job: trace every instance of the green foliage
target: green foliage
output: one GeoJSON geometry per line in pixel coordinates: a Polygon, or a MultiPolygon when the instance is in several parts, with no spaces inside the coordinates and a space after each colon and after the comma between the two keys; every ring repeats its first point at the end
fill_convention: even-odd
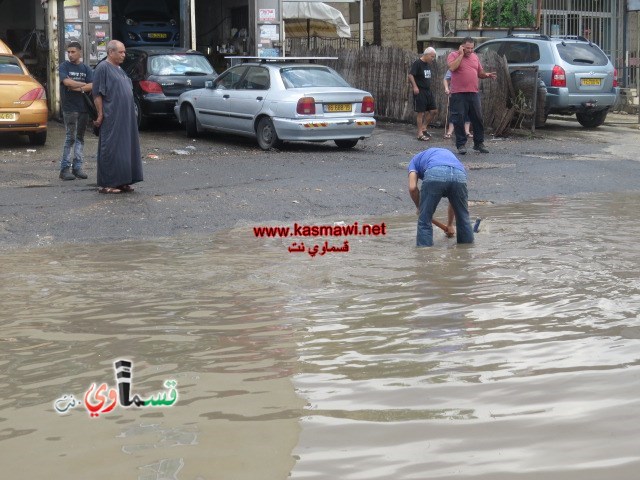
{"type": "MultiPolygon", "coordinates": [[[[484,2],[483,17],[483,27],[531,27],[535,25],[535,20],[534,16],[531,12],[531,6],[532,0],[489,0],[484,2]]],[[[474,27],[478,27],[480,20],[480,0],[472,0],[471,16],[474,27]]],[[[463,15],[464,19],[468,17],[468,8],[463,15]]]]}

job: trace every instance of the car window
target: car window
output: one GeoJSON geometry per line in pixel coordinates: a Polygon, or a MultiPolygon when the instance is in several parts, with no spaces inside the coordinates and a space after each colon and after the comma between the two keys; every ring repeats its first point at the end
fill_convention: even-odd
{"type": "Polygon", "coordinates": [[[348,83],[334,71],[328,68],[300,66],[293,66],[291,67],[285,67],[281,68],[280,72],[285,88],[318,87],[351,87],[348,83]]]}
{"type": "Polygon", "coordinates": [[[260,67],[250,67],[246,75],[237,88],[243,89],[256,90],[266,90],[269,88],[270,80],[269,73],[267,69],[260,67]]]}
{"type": "Polygon", "coordinates": [[[0,74],[12,75],[19,74],[24,74],[23,70],[16,59],[9,57],[0,57],[0,74]]]}
{"type": "Polygon", "coordinates": [[[480,45],[476,50],[477,55],[478,54],[485,54],[488,52],[492,51],[496,53],[497,54],[502,44],[501,42],[492,42],[494,43],[480,45]]]}
{"type": "Polygon", "coordinates": [[[507,60],[507,63],[532,63],[537,62],[540,58],[539,46],[535,43],[529,42],[507,42],[505,45],[504,54],[507,60]]]}
{"type": "Polygon", "coordinates": [[[559,54],[564,61],[573,65],[584,65],[603,66],[608,64],[608,58],[595,44],[579,43],[557,43],[557,49],[559,54]]]}
{"type": "Polygon", "coordinates": [[[148,63],[149,73],[155,75],[209,75],[213,73],[213,68],[205,57],[200,55],[172,54],[174,55],[159,55],[151,56],[148,63]]]}
{"type": "Polygon", "coordinates": [[[224,72],[216,79],[215,84],[215,88],[230,89],[235,89],[248,67],[246,66],[237,66],[230,69],[224,72]]]}
{"type": "Polygon", "coordinates": [[[135,78],[139,77],[143,74],[142,70],[142,66],[139,61],[139,55],[134,54],[127,51],[125,58],[121,67],[130,77],[135,78]]]}

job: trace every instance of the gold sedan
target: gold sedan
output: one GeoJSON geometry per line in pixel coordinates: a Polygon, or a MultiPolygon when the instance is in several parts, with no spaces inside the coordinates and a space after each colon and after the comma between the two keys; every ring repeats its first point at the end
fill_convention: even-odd
{"type": "Polygon", "coordinates": [[[46,92],[42,85],[30,75],[29,71],[19,58],[12,54],[11,50],[0,39],[0,133],[12,132],[26,134],[33,145],[44,145],[47,137],[47,130],[48,110],[46,92]]]}

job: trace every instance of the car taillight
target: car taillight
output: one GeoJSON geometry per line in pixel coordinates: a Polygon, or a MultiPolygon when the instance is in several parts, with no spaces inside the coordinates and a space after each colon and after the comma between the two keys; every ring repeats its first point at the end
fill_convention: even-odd
{"type": "Polygon", "coordinates": [[[315,99],[312,97],[303,97],[298,100],[296,112],[299,114],[304,115],[316,115],[315,99]]]}
{"type": "Polygon", "coordinates": [[[144,80],[141,80],[139,83],[141,89],[146,93],[163,93],[162,88],[160,84],[156,82],[144,80]]]}
{"type": "Polygon", "coordinates": [[[556,87],[566,87],[566,77],[565,72],[563,68],[557,65],[553,66],[551,81],[551,86],[556,87]]]}
{"type": "Polygon", "coordinates": [[[613,85],[613,87],[618,87],[618,75],[617,68],[614,68],[613,85]]]}
{"type": "Polygon", "coordinates": [[[362,101],[362,113],[373,113],[375,105],[374,106],[374,101],[373,97],[369,96],[365,96],[362,101]]]}
{"type": "Polygon", "coordinates": [[[21,101],[33,101],[37,100],[46,99],[46,93],[44,89],[42,88],[36,88],[32,90],[31,90],[22,96],[20,98],[21,101]]]}

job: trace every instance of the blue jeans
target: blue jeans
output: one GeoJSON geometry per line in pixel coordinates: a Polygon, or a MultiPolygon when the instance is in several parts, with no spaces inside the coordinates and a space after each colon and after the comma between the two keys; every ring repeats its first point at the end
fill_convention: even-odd
{"type": "Polygon", "coordinates": [[[483,117],[479,93],[455,93],[450,95],[450,103],[451,121],[454,125],[454,129],[456,141],[456,147],[460,147],[465,145],[467,141],[467,137],[464,128],[465,118],[470,121],[473,129],[474,145],[478,145],[484,143],[484,134],[483,117]]]}
{"type": "Polygon", "coordinates": [[[426,170],[421,186],[420,199],[420,210],[417,228],[417,247],[433,246],[433,236],[432,217],[442,197],[447,197],[454,210],[456,218],[457,243],[473,243],[474,239],[473,231],[470,222],[468,207],[467,177],[464,171],[448,166],[438,166],[426,170]]]}
{"type": "Polygon", "coordinates": [[[61,171],[71,166],[73,170],[80,170],[84,160],[83,155],[84,137],[89,118],[87,113],[73,112],[63,112],[63,118],[66,130],[66,134],[60,166],[61,171]],[[73,158],[70,157],[73,146],[73,158]]]}

